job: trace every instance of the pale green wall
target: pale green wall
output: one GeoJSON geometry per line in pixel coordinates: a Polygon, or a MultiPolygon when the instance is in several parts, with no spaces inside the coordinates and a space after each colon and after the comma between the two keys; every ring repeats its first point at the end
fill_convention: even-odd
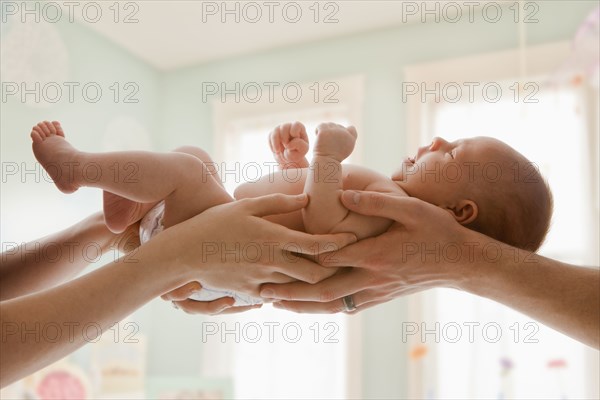
{"type": "MultiPolygon", "coordinates": [[[[60,119],[71,127],[70,135],[78,135],[77,144],[86,149],[101,148],[100,138],[110,118],[121,115],[129,115],[138,119],[152,136],[156,150],[165,150],[184,144],[198,145],[207,149],[213,149],[212,109],[201,101],[201,83],[207,81],[222,82],[305,81],[324,80],[351,74],[365,74],[366,88],[363,115],[364,161],[366,165],[383,172],[390,172],[397,157],[405,154],[405,109],[400,93],[403,67],[409,64],[511,48],[517,46],[517,30],[515,25],[504,18],[502,23],[416,24],[280,49],[206,64],[165,73],[161,73],[89,30],[78,25],[61,24],[58,29],[70,52],[71,81],[100,81],[105,86],[114,81],[136,81],[140,86],[140,104],[62,104],[44,109],[34,108],[12,101],[1,105],[2,161],[32,160],[27,132],[35,122],[45,119],[60,119]]],[[[363,352],[363,397],[368,398],[396,398],[406,396],[406,375],[407,349],[400,343],[401,323],[407,314],[405,300],[398,300],[362,313],[364,328],[363,352]]],[[[198,371],[201,348],[198,338],[200,317],[185,320],[186,331],[172,332],[173,323],[182,326],[181,316],[158,300],[144,308],[138,317],[143,330],[150,332],[149,373],[159,375],[194,375],[198,371]]],[[[597,2],[586,1],[556,2],[540,2],[539,23],[528,25],[529,45],[571,38],[577,26],[597,2]]],[[[19,189],[3,185],[3,192],[19,189]]]]}
{"type": "MultiPolygon", "coordinates": [[[[26,164],[31,169],[35,160],[32,153],[29,134],[33,125],[42,120],[58,120],[62,122],[69,140],[84,151],[103,151],[103,137],[110,120],[122,117],[133,118],[139,122],[151,138],[159,137],[161,75],[157,70],[91,30],[78,24],[62,22],[49,27],[56,29],[68,52],[67,75],[64,80],[56,81],[62,86],[63,81],[80,83],[97,82],[103,90],[103,95],[96,104],[85,102],[77,93],[73,104],[68,101],[65,93],[63,99],[55,104],[31,105],[21,102],[20,98],[11,96],[0,105],[1,145],[1,159],[4,166],[9,163],[26,164]],[[115,102],[109,87],[115,82],[135,82],[139,87],[138,104],[115,102]]],[[[35,176],[29,175],[23,179],[11,177],[2,181],[1,200],[2,240],[7,242],[29,240],[65,228],[76,221],[101,208],[101,191],[83,189],[70,196],[63,195],[51,184],[40,180],[36,185],[35,176]],[[17,224],[34,236],[23,237],[8,228],[17,224]],[[31,217],[41,210],[44,215],[44,221],[38,221],[31,217]],[[39,225],[44,223],[55,228],[40,231],[39,225]],[[54,207],[64,207],[60,214],[53,211],[54,207]],[[71,221],[61,219],[65,214],[65,209],[71,221]]],[[[142,332],[148,332],[153,320],[146,308],[135,314],[142,332]]],[[[89,345],[71,356],[85,368],[89,367],[89,345]]],[[[2,26],[3,35],[18,27],[13,25],[2,26]]],[[[43,59],[34,57],[35,62],[44,63],[43,59]]],[[[2,75],[2,79],[5,83],[8,79],[2,75]]],[[[45,70],[42,64],[38,70],[45,70]]]]}
{"type": "Polygon", "coordinates": [[[119,117],[132,117],[138,120],[152,137],[158,137],[160,133],[158,127],[160,119],[160,75],[157,70],[92,31],[77,24],[59,23],[55,25],[68,51],[68,82],[97,82],[103,90],[103,95],[97,104],[81,101],[81,96],[77,95],[75,102],[71,103],[66,100],[66,91],[62,101],[42,107],[23,104],[19,98],[11,96],[6,103],[2,103],[2,161],[31,159],[30,140],[28,134],[32,126],[41,120],[60,120],[69,129],[68,134],[79,145],[88,149],[101,149],[101,139],[110,120],[119,117]],[[135,97],[140,101],[136,104],[119,102],[115,103],[109,88],[114,82],[135,82],[139,87],[139,92],[135,97]],[[25,146],[16,145],[15,139],[23,141],[25,146]]]}

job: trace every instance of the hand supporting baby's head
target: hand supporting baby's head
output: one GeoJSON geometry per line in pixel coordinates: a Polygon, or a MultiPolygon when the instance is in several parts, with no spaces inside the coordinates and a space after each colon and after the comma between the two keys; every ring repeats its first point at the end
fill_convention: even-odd
{"type": "Polygon", "coordinates": [[[450,143],[438,137],[428,146],[421,147],[415,157],[406,159],[401,170],[394,174],[393,179],[411,196],[419,198],[448,210],[459,223],[508,244],[527,250],[535,251],[541,246],[548,231],[552,214],[553,202],[550,190],[535,164],[529,161],[522,155],[501,141],[486,136],[460,140],[450,143]]]}

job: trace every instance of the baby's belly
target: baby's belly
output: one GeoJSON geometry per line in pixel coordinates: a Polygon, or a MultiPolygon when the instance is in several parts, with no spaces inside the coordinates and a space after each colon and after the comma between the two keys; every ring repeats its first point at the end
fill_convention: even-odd
{"type": "MultiPolygon", "coordinates": [[[[281,193],[291,195],[297,195],[303,193],[305,184],[308,174],[308,168],[301,169],[281,170],[264,176],[255,182],[249,182],[241,184],[236,190],[234,196],[237,200],[245,198],[251,198],[258,197],[270,194],[281,193]]],[[[367,183],[361,170],[367,170],[366,168],[359,166],[347,164],[343,164],[343,173],[342,186],[344,190],[363,190],[367,183]]],[[[267,220],[280,224],[294,230],[305,231],[301,210],[295,212],[270,216],[266,217],[267,220]]]]}

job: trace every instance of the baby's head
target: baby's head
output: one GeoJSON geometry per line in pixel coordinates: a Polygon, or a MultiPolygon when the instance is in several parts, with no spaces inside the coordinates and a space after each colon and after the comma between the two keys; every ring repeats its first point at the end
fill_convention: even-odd
{"type": "Polygon", "coordinates": [[[459,140],[451,143],[436,137],[430,145],[419,148],[417,155],[404,160],[402,168],[393,175],[392,179],[411,196],[418,198],[448,210],[458,222],[467,227],[508,244],[522,249],[534,251],[541,246],[549,228],[553,207],[552,195],[546,182],[540,174],[535,164],[531,163],[522,155],[501,141],[486,136],[459,140]]]}

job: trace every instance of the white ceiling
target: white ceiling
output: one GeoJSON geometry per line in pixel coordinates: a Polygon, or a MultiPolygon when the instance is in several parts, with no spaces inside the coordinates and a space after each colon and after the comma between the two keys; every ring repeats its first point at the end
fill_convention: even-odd
{"type": "Polygon", "coordinates": [[[234,15],[225,15],[227,21],[222,24],[220,11],[215,16],[209,13],[211,7],[221,7],[222,1],[138,1],[129,3],[140,7],[137,11],[125,1],[120,2],[120,20],[134,11],[137,23],[117,23],[113,21],[114,11],[109,9],[113,2],[103,2],[102,18],[96,23],[88,23],[79,16],[78,20],[160,70],[168,70],[230,57],[297,44],[406,24],[420,19],[420,14],[408,16],[404,3],[420,4],[422,2],[390,1],[345,1],[332,2],[320,1],[319,23],[314,22],[315,13],[310,8],[315,1],[273,1],[279,5],[272,8],[273,23],[269,22],[269,7],[265,1],[247,2],[233,1],[226,6],[232,9],[237,4],[240,10],[240,22],[236,24],[234,15]],[[295,9],[289,6],[285,15],[282,7],[288,3],[299,4],[302,14],[298,23],[285,22],[284,16],[295,18],[295,9]],[[256,23],[247,22],[255,17],[257,8],[249,5],[249,2],[259,6],[262,13],[261,19],[256,23]],[[325,16],[333,12],[337,23],[323,23],[325,16]]]}

